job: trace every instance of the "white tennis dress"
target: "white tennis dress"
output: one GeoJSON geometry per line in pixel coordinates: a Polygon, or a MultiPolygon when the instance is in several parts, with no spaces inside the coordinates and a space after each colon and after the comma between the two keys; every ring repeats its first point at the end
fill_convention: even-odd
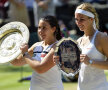
{"type": "MultiPolygon", "coordinates": [[[[93,67],[90,66],[83,63],[81,65],[81,69],[79,73],[78,84],[77,90],[108,90],[108,85],[106,77],[104,73],[104,70],[93,67]]],[[[88,46],[82,47],[80,45],[80,47],[82,50],[82,54],[87,54],[90,59],[93,60],[99,61],[107,59],[106,58],[106,57],[96,49],[95,44],[94,45],[96,35],[99,31],[97,29],[92,39],[90,44],[88,46]]]]}
{"type": "MultiPolygon", "coordinates": [[[[34,71],[33,72],[31,80],[30,90],[64,90],[63,87],[62,81],[61,78],[61,73],[57,66],[56,65],[54,66],[49,70],[46,72],[42,74],[40,74],[34,71]]],[[[35,48],[34,49],[34,55],[33,59],[35,59],[41,61],[50,50],[53,45],[53,44],[43,49],[42,47],[42,43],[40,43],[40,45],[35,48]]]]}

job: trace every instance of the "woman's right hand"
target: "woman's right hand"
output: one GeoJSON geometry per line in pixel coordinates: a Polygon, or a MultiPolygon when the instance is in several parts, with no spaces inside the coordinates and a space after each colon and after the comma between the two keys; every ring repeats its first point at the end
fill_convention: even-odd
{"type": "Polygon", "coordinates": [[[53,56],[53,62],[56,64],[60,63],[59,62],[59,58],[61,57],[54,55],[53,56]]]}

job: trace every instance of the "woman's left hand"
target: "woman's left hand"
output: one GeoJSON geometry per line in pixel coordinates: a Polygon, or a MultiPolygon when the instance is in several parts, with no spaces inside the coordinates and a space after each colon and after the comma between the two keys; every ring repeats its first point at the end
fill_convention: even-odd
{"type": "Polygon", "coordinates": [[[23,53],[28,52],[28,45],[29,44],[25,43],[21,45],[20,49],[22,52],[22,54],[25,54],[23,53]]]}
{"type": "Polygon", "coordinates": [[[85,54],[81,54],[80,57],[80,61],[86,63],[84,64],[89,65],[89,62],[90,58],[85,54]]]}

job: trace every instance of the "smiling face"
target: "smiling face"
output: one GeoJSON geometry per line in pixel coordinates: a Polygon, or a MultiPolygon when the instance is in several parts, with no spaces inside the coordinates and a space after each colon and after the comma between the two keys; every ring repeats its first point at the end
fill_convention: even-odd
{"type": "Polygon", "coordinates": [[[80,30],[83,31],[87,30],[92,27],[93,27],[93,18],[91,18],[82,14],[76,13],[75,14],[75,21],[80,30]]]}
{"type": "Polygon", "coordinates": [[[54,38],[54,33],[56,29],[54,28],[56,27],[51,27],[49,23],[43,20],[40,20],[39,22],[38,29],[38,33],[42,41],[43,40],[52,40],[50,39],[54,38]]]}

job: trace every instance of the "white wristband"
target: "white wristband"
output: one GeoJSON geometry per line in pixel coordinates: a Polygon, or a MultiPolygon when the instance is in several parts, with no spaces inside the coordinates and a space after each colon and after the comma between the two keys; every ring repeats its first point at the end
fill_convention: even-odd
{"type": "Polygon", "coordinates": [[[89,64],[90,66],[93,62],[93,60],[89,60],[89,64]]]}

